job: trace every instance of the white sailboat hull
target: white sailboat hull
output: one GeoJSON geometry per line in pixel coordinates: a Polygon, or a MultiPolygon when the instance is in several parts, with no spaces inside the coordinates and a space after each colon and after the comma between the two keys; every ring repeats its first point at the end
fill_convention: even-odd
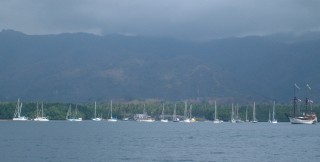
{"type": "Polygon", "coordinates": [[[106,121],[110,122],[117,122],[117,119],[113,118],[111,118],[106,121]]]}
{"type": "Polygon", "coordinates": [[[152,119],[141,119],[136,121],[140,122],[154,122],[156,120],[152,119]]]}
{"type": "Polygon", "coordinates": [[[162,119],[159,121],[164,122],[168,122],[168,119],[162,119]]]}
{"type": "Polygon", "coordinates": [[[69,121],[82,121],[82,118],[75,118],[77,119],[71,118],[73,119],[66,119],[69,121]]]}
{"type": "Polygon", "coordinates": [[[96,121],[102,121],[102,118],[94,118],[91,120],[96,121]]]}
{"type": "Polygon", "coordinates": [[[29,119],[27,117],[23,116],[19,117],[13,118],[13,121],[27,121],[29,119]]]}
{"type": "Polygon", "coordinates": [[[224,121],[220,120],[217,119],[213,121],[214,124],[218,124],[223,122],[224,121]]]}
{"type": "Polygon", "coordinates": [[[317,121],[317,117],[313,118],[297,117],[292,117],[290,116],[288,117],[291,123],[294,124],[315,124],[317,121]]]}
{"type": "Polygon", "coordinates": [[[50,120],[46,117],[38,117],[33,120],[35,121],[48,121],[50,120]]]}

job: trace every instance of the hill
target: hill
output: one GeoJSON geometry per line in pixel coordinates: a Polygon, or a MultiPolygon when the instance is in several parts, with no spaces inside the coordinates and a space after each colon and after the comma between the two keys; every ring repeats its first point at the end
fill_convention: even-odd
{"type": "Polygon", "coordinates": [[[223,102],[237,102],[268,101],[276,99],[277,101],[290,102],[293,94],[293,83],[297,83],[302,88],[298,94],[301,98],[305,97],[306,92],[305,83],[311,84],[312,90],[308,95],[316,101],[320,93],[320,75],[317,75],[319,67],[320,55],[320,38],[318,33],[298,36],[288,35],[253,36],[249,37],[220,39],[202,42],[196,42],[163,38],[152,38],[148,37],[115,35],[99,36],[82,33],[51,35],[27,35],[13,30],[3,30],[0,34],[0,100],[14,101],[19,97],[25,100],[37,100],[69,102],[105,101],[111,99],[119,100],[152,99],[179,100],[186,99],[217,99],[223,102]]]}

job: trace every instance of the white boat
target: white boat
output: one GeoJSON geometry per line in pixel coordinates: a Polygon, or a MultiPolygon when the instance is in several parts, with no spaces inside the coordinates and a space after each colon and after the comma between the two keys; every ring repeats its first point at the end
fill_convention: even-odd
{"type": "Polygon", "coordinates": [[[176,113],[176,103],[175,105],[173,114],[172,119],[173,122],[180,122],[180,120],[181,119],[177,118],[176,113]]]}
{"type": "MultiPolygon", "coordinates": [[[[183,122],[187,123],[191,123],[191,119],[189,118],[191,118],[190,113],[191,115],[190,111],[188,114],[187,101],[185,101],[185,107],[184,114],[184,118],[183,122]]],[[[190,110],[191,112],[192,105],[190,105],[191,107],[190,106],[190,110]]]]}
{"type": "Polygon", "coordinates": [[[27,117],[23,116],[21,116],[22,102],[20,102],[20,99],[18,99],[16,107],[14,114],[13,120],[16,121],[26,121],[29,119],[27,117]]]}
{"type": "Polygon", "coordinates": [[[277,119],[275,119],[275,102],[274,100],[273,107],[272,118],[271,123],[276,124],[277,122],[278,124],[277,119]]]}
{"type": "Polygon", "coordinates": [[[215,113],[213,122],[214,124],[218,124],[224,122],[221,120],[219,120],[217,116],[219,115],[217,115],[217,111],[216,100],[215,103],[215,113]]]}
{"type": "Polygon", "coordinates": [[[121,120],[125,121],[129,121],[129,119],[130,118],[126,117],[121,120]]]}
{"type": "Polygon", "coordinates": [[[161,120],[159,121],[164,122],[168,122],[168,119],[165,119],[164,116],[164,105],[163,103],[162,115],[161,116],[161,120]]]}
{"type": "Polygon", "coordinates": [[[256,112],[255,107],[255,103],[254,101],[253,108],[253,120],[250,122],[254,123],[258,123],[258,120],[256,118],[256,112]]]}
{"type": "MultiPolygon", "coordinates": [[[[305,101],[305,106],[306,110],[301,115],[297,114],[296,113],[296,106],[298,99],[295,94],[296,89],[301,89],[296,85],[298,84],[294,84],[294,91],[293,108],[293,114],[289,115],[287,115],[289,119],[289,121],[293,124],[316,124],[317,122],[317,117],[315,113],[310,111],[308,114],[308,104],[313,102],[308,98],[308,94],[305,101]]],[[[311,90],[310,86],[308,84],[306,85],[309,90],[311,90]]]]}
{"type": "Polygon", "coordinates": [[[110,110],[110,114],[111,114],[109,119],[106,120],[109,122],[117,122],[117,118],[113,118],[112,109],[112,101],[111,99],[110,110]]]}
{"type": "Polygon", "coordinates": [[[82,118],[80,117],[78,117],[77,108],[77,104],[75,110],[75,111],[76,112],[72,113],[71,104],[70,105],[66,116],[66,120],[69,121],[82,121],[82,118]]]}
{"type": "Polygon", "coordinates": [[[231,116],[230,122],[232,123],[236,123],[236,121],[234,117],[234,110],[233,103],[232,103],[231,116]]]}
{"type": "Polygon", "coordinates": [[[91,120],[96,121],[102,121],[102,117],[97,117],[96,114],[96,100],[95,103],[95,108],[94,106],[95,109],[94,114],[94,118],[91,120]]]}
{"type": "Polygon", "coordinates": [[[246,112],[246,118],[245,122],[249,122],[248,115],[248,107],[247,105],[246,112]]]}
{"type": "Polygon", "coordinates": [[[43,112],[43,104],[42,102],[41,109],[41,117],[38,109],[38,103],[37,106],[37,117],[34,119],[32,120],[37,121],[49,121],[48,117],[44,117],[43,112]]]}
{"type": "Polygon", "coordinates": [[[242,121],[241,118],[239,116],[239,108],[238,103],[235,108],[236,110],[236,117],[235,122],[238,123],[243,123],[243,119],[242,121]]]}
{"type": "Polygon", "coordinates": [[[145,104],[144,105],[143,114],[136,114],[135,120],[139,122],[153,122],[156,120],[150,116],[149,117],[146,111],[145,104]]]}

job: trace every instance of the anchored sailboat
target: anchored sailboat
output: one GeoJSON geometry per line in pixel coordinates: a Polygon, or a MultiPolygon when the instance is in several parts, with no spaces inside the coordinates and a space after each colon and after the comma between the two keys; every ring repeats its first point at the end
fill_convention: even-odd
{"type": "Polygon", "coordinates": [[[218,117],[217,111],[216,100],[215,102],[215,111],[213,123],[216,124],[224,122],[223,121],[218,119],[217,115],[218,117]]]}
{"type": "Polygon", "coordinates": [[[172,119],[173,122],[179,122],[180,120],[181,119],[177,118],[176,113],[176,103],[175,105],[173,114],[172,119]]]}
{"type": "Polygon", "coordinates": [[[37,117],[33,120],[36,121],[49,121],[49,119],[48,118],[43,116],[43,104],[42,102],[41,109],[41,117],[38,109],[38,102],[37,104],[37,117]]]}
{"type": "Polygon", "coordinates": [[[168,119],[164,119],[164,105],[163,103],[162,115],[161,116],[161,120],[159,121],[164,122],[168,122],[168,119]]]}
{"type": "Polygon", "coordinates": [[[112,111],[112,101],[111,99],[111,103],[110,106],[111,104],[110,108],[111,106],[110,111],[111,114],[109,119],[107,120],[110,122],[117,122],[117,118],[113,118],[112,111]]]}
{"type": "Polygon", "coordinates": [[[258,120],[256,118],[256,112],[255,107],[255,103],[254,101],[253,108],[253,118],[252,123],[258,123],[258,120]]]}
{"type": "Polygon", "coordinates": [[[275,100],[273,103],[273,107],[272,118],[271,123],[276,124],[277,123],[277,119],[275,119],[275,100]]]}
{"type": "Polygon", "coordinates": [[[16,107],[14,114],[13,120],[16,121],[26,121],[29,119],[27,117],[23,116],[21,116],[22,102],[20,102],[20,99],[18,99],[16,107]]]}
{"type": "Polygon", "coordinates": [[[78,117],[78,113],[77,110],[78,112],[77,108],[77,104],[75,110],[75,111],[76,112],[72,113],[71,104],[70,105],[66,116],[66,120],[69,121],[82,121],[82,118],[80,117],[78,117]]]}
{"type": "Polygon", "coordinates": [[[236,123],[236,121],[234,117],[234,110],[233,103],[232,103],[231,116],[230,122],[232,123],[236,123]]]}
{"type": "Polygon", "coordinates": [[[102,117],[97,117],[96,112],[96,100],[95,102],[95,108],[94,106],[95,109],[94,114],[94,118],[91,120],[96,121],[101,121],[102,119],[102,117]]]}
{"type": "MultiPolygon", "coordinates": [[[[287,115],[289,119],[292,124],[313,124],[317,123],[317,117],[315,113],[310,111],[308,114],[308,107],[309,103],[312,103],[312,99],[311,101],[308,97],[308,89],[306,92],[305,108],[305,112],[302,113],[304,114],[296,114],[296,106],[298,99],[296,96],[296,92],[295,94],[296,89],[301,89],[296,85],[298,84],[294,84],[294,90],[293,107],[293,114],[289,115],[287,115]]],[[[308,84],[306,85],[309,90],[311,90],[310,86],[308,84]]]]}

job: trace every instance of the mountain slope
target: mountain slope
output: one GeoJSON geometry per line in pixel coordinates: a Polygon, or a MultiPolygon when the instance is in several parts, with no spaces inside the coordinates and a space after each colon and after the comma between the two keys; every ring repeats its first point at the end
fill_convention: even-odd
{"type": "MultiPolygon", "coordinates": [[[[289,102],[292,95],[292,85],[296,82],[301,85],[308,83],[313,87],[311,97],[319,96],[319,85],[320,77],[317,73],[319,68],[320,52],[320,39],[311,39],[291,42],[281,41],[274,36],[266,37],[251,37],[222,39],[205,42],[190,42],[164,38],[130,37],[118,35],[98,36],[83,33],[52,35],[43,35],[33,36],[9,30],[5,30],[0,33],[0,100],[15,100],[20,97],[26,100],[34,100],[82,102],[97,100],[107,100],[112,99],[126,100],[154,98],[172,100],[204,98],[216,98],[230,102],[267,101],[274,99],[289,102]]],[[[298,94],[305,97],[305,88],[298,94]]]]}

